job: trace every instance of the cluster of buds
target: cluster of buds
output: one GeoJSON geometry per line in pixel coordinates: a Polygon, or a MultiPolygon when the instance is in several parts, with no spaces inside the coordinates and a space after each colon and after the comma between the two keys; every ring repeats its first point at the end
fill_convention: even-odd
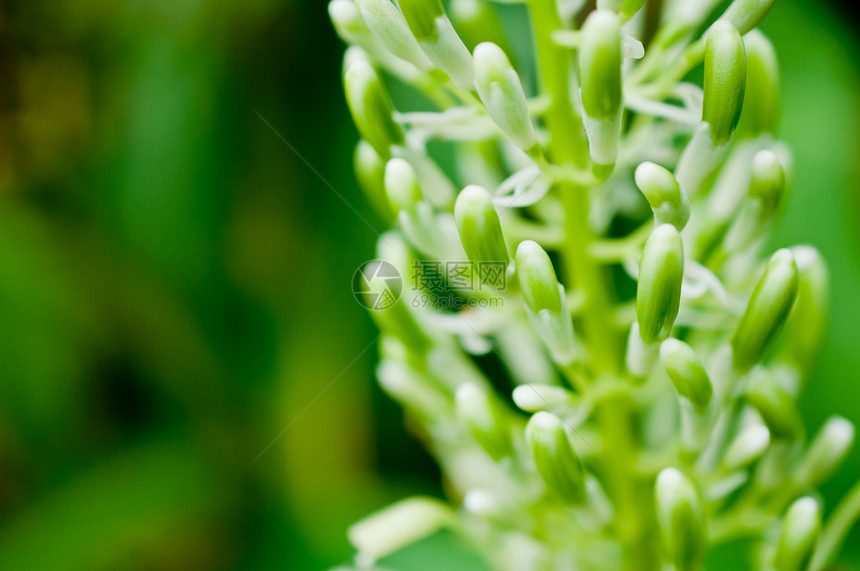
{"type": "Polygon", "coordinates": [[[854,441],[852,423],[835,416],[808,439],[796,407],[823,331],[827,299],[827,269],[815,249],[807,245],[763,253],[771,225],[780,212],[791,172],[790,152],[775,137],[779,113],[779,76],[773,46],[756,28],[774,0],[733,0],[722,13],[714,0],[672,2],[512,0],[499,4],[484,0],[332,0],[328,9],[339,36],[348,44],[343,73],[347,102],[361,138],[354,157],[359,184],[390,229],[379,238],[377,256],[408,277],[429,261],[442,268],[438,283],[407,285],[390,306],[370,312],[382,331],[378,377],[383,390],[402,405],[443,471],[449,499],[409,498],[354,525],[349,534],[362,569],[443,526],[467,537],[497,569],[698,569],[712,547],[742,540],[753,546],[750,568],[798,571],[821,568],[831,561],[860,510],[860,490],[852,493],[829,520],[822,521],[823,502],[814,489],[836,470],[854,441]],[[463,303],[457,311],[416,302],[441,286],[463,303]]]}

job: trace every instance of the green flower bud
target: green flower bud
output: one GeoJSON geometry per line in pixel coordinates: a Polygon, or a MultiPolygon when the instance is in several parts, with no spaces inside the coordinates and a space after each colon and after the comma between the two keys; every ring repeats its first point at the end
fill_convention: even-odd
{"type": "Polygon", "coordinates": [[[596,10],[589,15],[583,26],[579,55],[582,101],[583,108],[590,118],[608,118],[617,116],[621,106],[621,65],[622,61],[620,28],[617,15],[608,10],[596,10]]]}
{"type": "Polygon", "coordinates": [[[573,448],[564,429],[563,422],[556,416],[548,412],[537,412],[529,421],[526,430],[526,436],[532,452],[537,470],[547,487],[569,503],[581,504],[586,500],[585,473],[580,460],[573,448]]]}
{"type": "Polygon", "coordinates": [[[813,440],[799,465],[794,473],[794,480],[800,488],[815,488],[830,477],[846,458],[853,444],[855,433],[853,423],[841,417],[835,416],[827,420],[813,440]]]}
{"type": "Polygon", "coordinates": [[[521,289],[527,305],[532,312],[536,313],[545,309],[555,313],[561,313],[562,303],[556,275],[549,257],[540,245],[533,241],[528,240],[520,243],[516,252],[516,269],[521,289]]]}
{"type": "Polygon", "coordinates": [[[744,468],[754,462],[762,456],[770,444],[770,433],[766,426],[756,424],[744,428],[732,442],[723,456],[722,463],[723,469],[728,472],[744,468]]]}
{"type": "Polygon", "coordinates": [[[740,34],[745,34],[753,29],[762,21],[773,5],[775,0],[734,0],[721,17],[721,20],[727,20],[737,29],[740,34]]]}
{"type": "Polygon", "coordinates": [[[799,284],[797,300],[789,316],[782,334],[778,355],[778,359],[789,364],[803,374],[812,366],[818,354],[827,326],[827,310],[829,303],[829,274],[826,264],[816,249],[809,246],[799,246],[792,249],[799,269],[799,284]]]}
{"type": "Polygon", "coordinates": [[[422,195],[414,169],[406,160],[399,158],[393,158],[385,165],[384,184],[389,202],[395,211],[403,210],[411,212],[422,199],[422,195]]]}
{"type": "Polygon", "coordinates": [[[576,347],[571,316],[567,305],[563,286],[557,282],[555,273],[548,255],[535,241],[524,241],[518,246],[516,254],[516,264],[518,279],[526,304],[526,313],[535,331],[547,347],[554,361],[563,366],[571,365],[576,357],[576,347]]]}
{"type": "Polygon", "coordinates": [[[454,513],[445,503],[432,498],[414,497],[400,501],[373,514],[352,525],[347,534],[350,542],[359,553],[358,558],[362,568],[372,566],[376,560],[392,553],[416,541],[433,533],[454,521],[454,513]]]}
{"type": "Polygon", "coordinates": [[[483,282],[493,287],[502,287],[505,283],[504,271],[500,273],[483,271],[485,267],[501,262],[506,266],[510,261],[498,215],[495,210],[490,193],[484,188],[474,185],[469,185],[460,193],[455,204],[454,215],[462,244],[469,260],[475,267],[483,282]]]}
{"type": "Polygon", "coordinates": [[[390,146],[403,144],[403,133],[392,117],[392,106],[387,94],[376,72],[368,62],[359,60],[352,63],[347,70],[344,78],[347,101],[354,121],[362,137],[370,143],[380,156],[386,159],[390,157],[390,146]]]}
{"type": "Polygon", "coordinates": [[[401,13],[390,0],[355,0],[356,5],[366,25],[372,32],[392,54],[415,65],[420,69],[427,70],[433,68],[432,64],[421,50],[406,21],[401,13]]]}
{"type": "Polygon", "coordinates": [[[793,398],[770,374],[762,373],[750,379],[745,391],[745,399],[751,406],[757,410],[774,438],[792,440],[798,437],[802,431],[802,422],[797,408],[793,398]]]}
{"type": "MultiPolygon", "coordinates": [[[[387,308],[370,311],[370,315],[384,333],[388,333],[404,342],[408,348],[416,353],[423,353],[430,348],[431,341],[401,296],[396,302],[387,308]]],[[[407,275],[407,271],[414,257],[408,246],[398,233],[392,231],[381,235],[377,243],[377,254],[378,258],[391,264],[396,268],[401,276],[407,275]]],[[[386,283],[381,280],[373,280],[368,285],[367,295],[380,295],[386,293],[381,289],[386,283]]],[[[370,306],[376,306],[371,301],[370,306]]],[[[369,274],[374,275],[372,270],[369,274]]]]}
{"type": "Polygon", "coordinates": [[[535,412],[548,410],[563,409],[569,408],[575,397],[571,392],[564,388],[557,386],[537,384],[520,385],[515,388],[512,395],[514,402],[518,408],[527,412],[535,412]]]}
{"type": "Polygon", "coordinates": [[[456,411],[458,416],[466,425],[475,439],[493,459],[499,459],[511,453],[511,442],[506,420],[502,416],[495,401],[491,399],[489,394],[474,384],[469,383],[460,386],[455,393],[456,411]]]}
{"type": "Polygon", "coordinates": [[[691,211],[689,200],[686,194],[680,187],[677,181],[670,171],[652,162],[643,162],[636,169],[634,175],[635,182],[653,210],[656,224],[671,224],[680,232],[686,225],[689,219],[691,211]]]}
{"type": "Polygon", "coordinates": [[[772,256],[762,277],[755,288],[745,311],[732,338],[733,362],[736,369],[740,372],[745,372],[761,360],[765,352],[787,319],[798,293],[798,271],[791,250],[781,249],[772,256]]]}
{"type": "Polygon", "coordinates": [[[519,147],[524,150],[531,149],[537,142],[535,132],[528,112],[526,99],[520,79],[502,49],[488,41],[478,45],[475,49],[473,58],[476,89],[489,115],[504,133],[519,147]]]}
{"type": "Polygon", "coordinates": [[[811,497],[803,497],[794,502],[789,509],[785,517],[776,553],[774,559],[774,571],[802,571],[807,570],[821,530],[821,512],[818,502],[811,497]]]}
{"type": "Polygon", "coordinates": [[[710,379],[695,351],[687,344],[679,340],[671,338],[665,340],[660,347],[660,356],[667,373],[679,395],[687,399],[700,412],[705,411],[711,400],[713,389],[710,379]]]}
{"type": "Polygon", "coordinates": [[[684,269],[684,256],[681,236],[672,225],[664,224],[654,229],[645,246],[640,266],[636,302],[636,306],[640,335],[643,341],[650,344],[666,339],[670,333],[679,309],[684,269]]]}
{"type": "Polygon", "coordinates": [[[366,141],[360,140],[357,145],[353,157],[354,168],[359,186],[371,204],[382,218],[387,221],[392,220],[393,214],[387,198],[384,183],[385,164],[370,144],[366,141]]]}
{"type": "Polygon", "coordinates": [[[366,33],[367,28],[362,19],[356,7],[355,3],[351,0],[332,0],[328,6],[328,12],[331,20],[339,37],[346,42],[352,42],[363,33],[366,33]]]}
{"type": "Polygon", "coordinates": [[[703,516],[699,498],[693,485],[681,472],[674,468],[665,468],[657,477],[655,491],[657,518],[665,548],[677,571],[689,571],[699,568],[707,547],[707,542],[703,516]]]}
{"type": "Polygon", "coordinates": [[[751,169],[751,179],[749,191],[750,197],[759,201],[762,206],[762,215],[769,217],[775,212],[785,189],[785,173],[777,155],[772,151],[766,149],[760,151],[754,156],[751,169]]]}
{"type": "Polygon", "coordinates": [[[727,21],[720,20],[713,24],[707,34],[704,64],[704,96],[702,120],[710,125],[712,139],[718,144],[729,140],[738,122],[742,108],[746,79],[746,63],[743,40],[735,27],[727,21]]]}
{"type": "Polygon", "coordinates": [[[484,0],[452,0],[448,7],[448,14],[465,45],[471,52],[481,41],[490,41],[499,46],[504,50],[508,44],[498,15],[488,2],[484,0]]]}
{"type": "Polygon", "coordinates": [[[399,0],[399,5],[405,19],[414,36],[419,40],[427,40],[436,38],[437,32],[435,22],[436,18],[444,15],[444,10],[440,0],[399,0]]]}
{"type": "Polygon", "coordinates": [[[747,76],[743,107],[739,128],[746,136],[753,137],[763,133],[775,133],[778,125],[781,99],[779,69],[775,51],[769,40],[759,31],[753,30],[744,37],[744,41],[747,61],[747,76]]]}

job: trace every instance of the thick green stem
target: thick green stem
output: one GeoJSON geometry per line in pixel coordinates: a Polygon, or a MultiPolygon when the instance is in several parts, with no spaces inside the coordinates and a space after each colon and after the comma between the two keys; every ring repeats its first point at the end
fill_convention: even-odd
{"type": "Polygon", "coordinates": [[[580,166],[587,164],[587,143],[581,117],[572,105],[569,80],[571,75],[571,59],[570,50],[554,43],[551,38],[552,32],[564,28],[558,13],[556,0],[529,0],[528,4],[532,19],[542,92],[549,95],[551,103],[544,116],[545,122],[551,136],[548,152],[550,161],[556,163],[571,161],[580,166]]]}
{"type": "MultiPolygon", "coordinates": [[[[587,187],[569,182],[559,182],[556,186],[563,203],[565,214],[565,244],[562,250],[563,280],[570,292],[575,288],[584,293],[585,301],[579,318],[578,336],[588,350],[589,369],[594,379],[602,377],[616,377],[621,374],[621,339],[613,323],[614,309],[611,286],[606,269],[589,256],[590,248],[597,238],[588,223],[589,202],[587,187]]],[[[619,392],[618,397],[605,399],[597,413],[603,440],[602,453],[608,488],[614,499],[619,524],[617,535],[625,550],[625,569],[649,571],[660,568],[648,513],[652,513],[650,483],[641,481],[635,473],[635,442],[633,432],[634,404],[628,395],[619,392]]],[[[529,0],[544,95],[548,94],[552,102],[544,117],[552,140],[548,148],[549,161],[554,165],[571,164],[583,166],[588,164],[588,146],[581,118],[571,102],[570,91],[571,55],[569,51],[551,42],[551,32],[562,28],[555,0],[529,0]]]]}

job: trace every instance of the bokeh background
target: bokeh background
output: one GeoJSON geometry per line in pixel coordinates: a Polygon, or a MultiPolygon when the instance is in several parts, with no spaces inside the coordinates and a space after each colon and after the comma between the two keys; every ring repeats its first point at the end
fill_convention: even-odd
{"type": "MultiPolygon", "coordinates": [[[[372,256],[376,236],[258,116],[257,111],[363,215],[374,221],[352,177],[351,154],[356,138],[339,85],[342,46],[330,28],[323,0],[79,0],[75,2],[4,0],[0,4],[0,570],[128,570],[327,569],[351,558],[344,529],[362,515],[408,494],[441,495],[438,469],[403,427],[401,412],[372,384],[374,327],[349,291],[354,268],[372,256]],[[258,459],[254,460],[286,426],[290,428],[258,459]]],[[[832,319],[825,352],[803,396],[803,416],[813,430],[832,412],[860,423],[860,168],[860,79],[856,22],[839,3],[780,0],[763,27],[778,47],[784,83],[783,137],[797,154],[790,206],[773,245],[811,243],[823,250],[832,270],[832,319]]],[[[391,563],[401,569],[481,568],[465,547],[442,537],[391,563]]],[[[844,469],[823,490],[828,508],[860,475],[860,451],[854,451],[844,469]]],[[[854,530],[840,569],[860,569],[860,534],[854,530]]]]}

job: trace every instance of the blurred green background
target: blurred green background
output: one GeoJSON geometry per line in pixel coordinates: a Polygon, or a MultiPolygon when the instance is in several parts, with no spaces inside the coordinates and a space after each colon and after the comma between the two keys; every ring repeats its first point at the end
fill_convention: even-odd
{"type": "MultiPolygon", "coordinates": [[[[376,337],[373,326],[349,290],[354,269],[373,255],[375,234],[255,115],[255,108],[362,214],[378,225],[357,189],[350,166],[355,134],[340,89],[341,45],[329,27],[325,1],[253,0],[80,0],[76,2],[5,0],[0,3],[0,570],[125,570],[324,569],[350,559],[344,529],[359,517],[400,497],[417,493],[441,494],[438,469],[402,426],[402,414],[373,386],[373,347],[344,370],[376,337]],[[289,430],[256,461],[257,455],[289,424],[289,430]]],[[[813,243],[823,251],[832,269],[832,318],[827,348],[803,398],[805,419],[813,430],[832,412],[860,422],[860,203],[860,80],[856,30],[835,5],[779,0],[764,28],[778,46],[784,82],[783,136],[794,148],[796,160],[791,202],[775,244],[813,243]]],[[[844,469],[823,489],[828,507],[860,476],[860,451],[855,451],[844,469]]],[[[402,559],[403,569],[451,569],[449,546],[402,559]]],[[[855,530],[847,545],[844,569],[860,569],[860,534],[855,530]]]]}

